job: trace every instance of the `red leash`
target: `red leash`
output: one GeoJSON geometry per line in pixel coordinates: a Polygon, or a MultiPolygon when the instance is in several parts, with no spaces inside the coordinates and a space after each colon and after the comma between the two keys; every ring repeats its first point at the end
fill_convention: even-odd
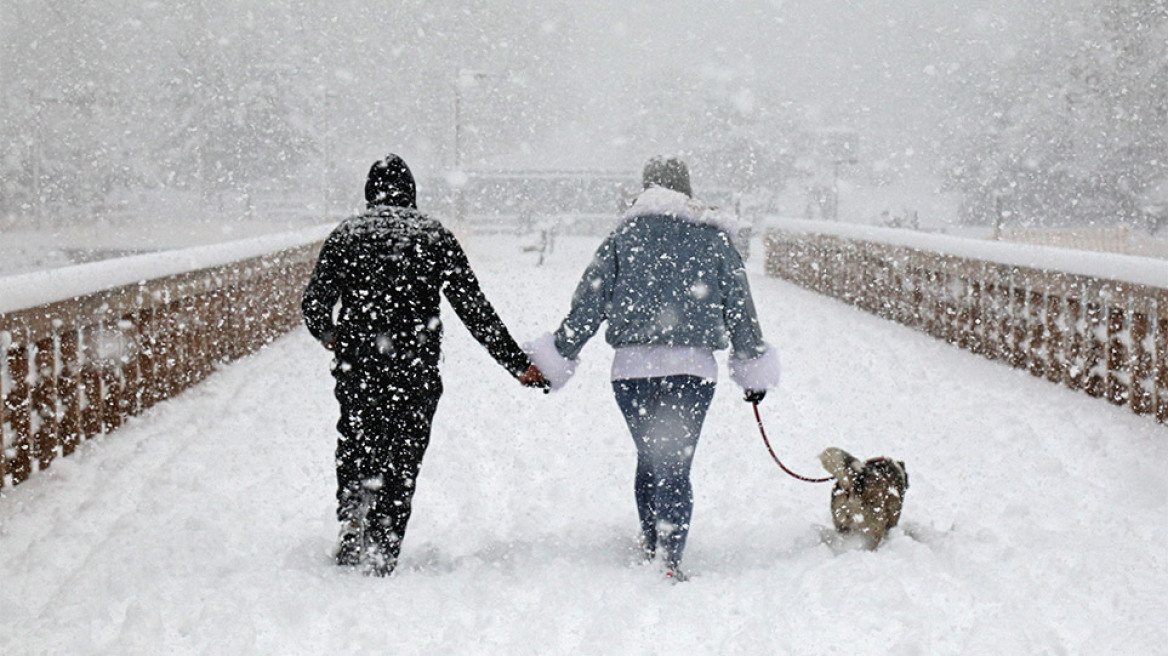
{"type": "Polygon", "coordinates": [[[776,455],[770,444],[765,431],[758,408],[758,403],[754,401],[753,406],[754,412],[760,433],[765,444],[772,457],[782,470],[792,477],[802,481],[813,483],[819,483],[833,480],[833,477],[829,476],[824,478],[811,478],[799,475],[786,467],[776,455]]]}

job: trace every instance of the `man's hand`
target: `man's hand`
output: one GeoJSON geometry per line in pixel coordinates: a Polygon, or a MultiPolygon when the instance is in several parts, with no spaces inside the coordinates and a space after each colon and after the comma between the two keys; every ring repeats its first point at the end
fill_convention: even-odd
{"type": "Polygon", "coordinates": [[[745,390],[744,399],[747,402],[756,404],[761,402],[766,396],[766,389],[758,390],[749,390],[745,390]]]}
{"type": "Polygon", "coordinates": [[[531,387],[543,389],[546,393],[550,391],[551,383],[545,378],[540,370],[532,363],[524,373],[517,378],[520,383],[526,387],[531,387]]]}

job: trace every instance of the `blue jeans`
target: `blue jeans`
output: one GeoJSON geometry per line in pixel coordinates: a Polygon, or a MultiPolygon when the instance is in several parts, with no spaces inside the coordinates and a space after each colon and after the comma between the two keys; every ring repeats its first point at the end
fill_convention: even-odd
{"type": "Polygon", "coordinates": [[[681,561],[692,516],[693,500],[690,471],[702,425],[715,392],[715,382],[694,376],[680,375],[666,377],[619,380],[612,383],[617,402],[632,434],[638,452],[635,482],[635,495],[646,553],[652,554],[660,547],[668,564],[675,565],[681,561]]]}

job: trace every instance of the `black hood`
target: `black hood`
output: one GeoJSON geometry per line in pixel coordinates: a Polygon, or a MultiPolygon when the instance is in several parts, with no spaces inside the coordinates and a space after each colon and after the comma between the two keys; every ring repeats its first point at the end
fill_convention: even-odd
{"type": "Polygon", "coordinates": [[[408,165],[396,154],[389,154],[382,160],[375,162],[370,168],[365,189],[365,196],[368,207],[389,206],[416,208],[416,188],[414,179],[408,165]]]}

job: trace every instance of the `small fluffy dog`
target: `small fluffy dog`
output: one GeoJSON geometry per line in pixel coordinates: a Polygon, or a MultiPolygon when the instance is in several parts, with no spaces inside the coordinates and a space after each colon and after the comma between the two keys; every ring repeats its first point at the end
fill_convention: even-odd
{"type": "Polygon", "coordinates": [[[841,449],[829,447],[819,455],[820,462],[836,481],[832,492],[831,509],[836,531],[843,536],[857,538],[866,549],[874,549],[881,543],[889,529],[898,524],[908,483],[908,476],[903,462],[881,457],[862,462],[841,449]]]}

